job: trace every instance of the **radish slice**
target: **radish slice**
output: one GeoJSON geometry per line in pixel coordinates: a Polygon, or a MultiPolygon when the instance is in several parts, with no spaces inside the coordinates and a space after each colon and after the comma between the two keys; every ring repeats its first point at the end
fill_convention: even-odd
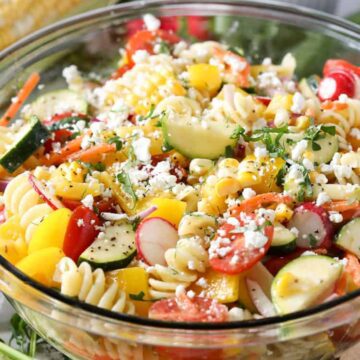
{"type": "Polygon", "coordinates": [[[144,219],[139,225],[136,231],[136,244],[138,252],[138,257],[150,265],[154,265],[158,264],[162,265],[166,265],[165,256],[164,257],[166,250],[175,247],[178,240],[178,235],[177,231],[173,225],[164,219],[159,217],[153,217],[155,218],[144,219]]]}
{"type": "Polygon", "coordinates": [[[3,192],[4,192],[6,188],[10,181],[8,180],[0,180],[0,191],[3,192]]]}
{"type": "Polygon", "coordinates": [[[332,241],[332,237],[334,229],[332,224],[328,218],[326,211],[321,207],[315,205],[314,203],[309,202],[303,204],[296,208],[293,216],[287,226],[290,229],[295,227],[298,231],[298,237],[296,243],[299,248],[309,249],[318,248],[330,248],[332,241]]]}
{"type": "Polygon", "coordinates": [[[338,99],[341,94],[345,94],[349,97],[353,97],[355,93],[355,79],[352,74],[342,70],[336,70],[321,80],[318,90],[318,95],[321,101],[325,101],[328,100],[333,101],[338,99]]]}
{"type": "Polygon", "coordinates": [[[60,208],[64,208],[64,205],[54,196],[49,194],[47,190],[43,184],[37,179],[36,179],[34,175],[30,173],[28,179],[30,183],[35,191],[51,208],[55,210],[60,208]]]}
{"type": "Polygon", "coordinates": [[[259,312],[259,313],[265,317],[269,317],[277,315],[274,307],[272,303],[269,299],[265,294],[258,283],[248,278],[246,278],[246,282],[248,291],[251,299],[255,306],[259,312]]]}

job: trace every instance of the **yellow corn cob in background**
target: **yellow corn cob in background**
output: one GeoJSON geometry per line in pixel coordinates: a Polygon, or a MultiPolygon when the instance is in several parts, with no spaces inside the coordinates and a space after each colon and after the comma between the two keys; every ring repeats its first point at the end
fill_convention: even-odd
{"type": "Polygon", "coordinates": [[[64,17],[90,9],[117,2],[113,0],[61,0],[63,1],[53,0],[0,0],[0,50],[10,45],[21,38],[38,29],[53,22],[57,21],[64,17]]]}

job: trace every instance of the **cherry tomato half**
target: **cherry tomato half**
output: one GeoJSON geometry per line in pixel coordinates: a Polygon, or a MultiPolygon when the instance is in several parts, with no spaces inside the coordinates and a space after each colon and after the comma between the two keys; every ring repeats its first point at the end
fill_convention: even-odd
{"type": "Polygon", "coordinates": [[[44,144],[45,152],[48,153],[52,151],[53,151],[52,145],[59,142],[62,144],[70,138],[73,134],[70,130],[66,129],[58,129],[53,132],[53,137],[46,140],[44,144]]]}
{"type": "MultiPolygon", "coordinates": [[[[263,258],[270,247],[273,235],[273,226],[266,226],[264,229],[264,234],[267,238],[267,241],[264,246],[259,248],[246,246],[245,241],[244,233],[232,233],[236,226],[226,223],[219,229],[222,234],[221,238],[226,238],[231,239],[230,244],[220,242],[219,247],[222,248],[230,248],[223,257],[219,255],[210,259],[210,266],[217,271],[228,274],[238,274],[250,268],[263,258]]],[[[220,236],[217,237],[214,241],[218,240],[220,236]]]]}
{"type": "Polygon", "coordinates": [[[208,298],[197,297],[191,298],[187,297],[185,294],[174,298],[170,298],[157,301],[149,308],[149,317],[154,319],[168,321],[199,322],[223,322],[227,320],[228,316],[228,310],[226,306],[219,303],[215,300],[208,298]]]}
{"type": "Polygon", "coordinates": [[[328,75],[321,80],[319,85],[318,92],[319,99],[322,101],[331,100],[329,101],[334,101],[338,99],[340,95],[344,94],[351,98],[354,97],[355,91],[355,79],[353,74],[340,69],[333,72],[328,75]]]}
{"type": "Polygon", "coordinates": [[[83,251],[87,249],[91,245],[95,239],[99,231],[96,227],[100,226],[100,221],[99,217],[95,213],[95,212],[85,206],[81,205],[76,208],[71,215],[65,236],[63,249],[65,254],[76,262],[83,251]]]}
{"type": "Polygon", "coordinates": [[[323,69],[323,74],[325,77],[330,75],[331,73],[336,72],[340,69],[344,70],[345,71],[351,72],[357,75],[358,76],[360,76],[360,67],[356,66],[345,60],[341,59],[330,59],[326,61],[326,62],[323,69]]]}

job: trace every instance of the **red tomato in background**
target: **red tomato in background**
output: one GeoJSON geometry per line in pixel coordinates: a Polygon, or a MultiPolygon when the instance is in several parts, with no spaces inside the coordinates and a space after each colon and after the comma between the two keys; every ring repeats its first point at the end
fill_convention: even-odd
{"type": "Polygon", "coordinates": [[[71,215],[65,236],[63,249],[65,254],[76,262],[83,251],[87,249],[93,242],[98,234],[99,230],[96,228],[101,225],[99,217],[95,213],[95,212],[85,206],[81,205],[76,208],[71,215]]]}
{"type": "Polygon", "coordinates": [[[227,307],[212,299],[195,296],[194,298],[190,298],[184,294],[174,298],[170,298],[157,301],[149,308],[149,317],[153,319],[168,321],[199,322],[223,322],[227,320],[228,316],[228,311],[227,307]]]}
{"type": "Polygon", "coordinates": [[[220,248],[229,247],[232,249],[225,256],[221,257],[220,256],[210,259],[210,266],[217,271],[228,274],[238,274],[250,268],[264,257],[271,244],[273,233],[273,226],[266,226],[264,230],[264,234],[267,238],[267,241],[264,247],[259,248],[253,247],[246,247],[244,235],[243,233],[232,234],[231,232],[236,227],[227,223],[219,228],[226,233],[222,238],[230,238],[237,237],[228,244],[220,245],[220,248]],[[238,260],[233,263],[232,260],[234,256],[238,256],[238,260]]]}
{"type": "Polygon", "coordinates": [[[188,24],[188,34],[192,36],[199,40],[207,40],[210,38],[209,23],[209,18],[202,16],[191,16],[187,18],[188,24]]]}

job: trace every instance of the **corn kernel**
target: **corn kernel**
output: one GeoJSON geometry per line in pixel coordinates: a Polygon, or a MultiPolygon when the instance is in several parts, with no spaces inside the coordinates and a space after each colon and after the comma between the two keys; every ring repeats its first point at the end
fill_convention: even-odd
{"type": "Polygon", "coordinates": [[[241,189],[241,186],[238,180],[231,178],[221,178],[217,183],[215,187],[216,194],[219,196],[226,196],[235,193],[241,189]]]}
{"type": "Polygon", "coordinates": [[[293,210],[288,207],[287,205],[283,204],[278,204],[275,210],[275,221],[279,222],[288,221],[292,218],[293,214],[293,210]]]}
{"type": "Polygon", "coordinates": [[[307,116],[299,116],[296,120],[296,128],[299,130],[305,130],[311,125],[310,120],[311,119],[307,116]]]}
{"type": "Polygon", "coordinates": [[[231,158],[227,158],[223,160],[219,163],[219,168],[230,168],[232,167],[237,169],[239,165],[239,161],[235,159],[231,158]]]}
{"type": "Polygon", "coordinates": [[[304,159],[307,159],[311,161],[312,163],[314,160],[314,153],[311,151],[308,150],[304,152],[303,155],[304,159]]]}

